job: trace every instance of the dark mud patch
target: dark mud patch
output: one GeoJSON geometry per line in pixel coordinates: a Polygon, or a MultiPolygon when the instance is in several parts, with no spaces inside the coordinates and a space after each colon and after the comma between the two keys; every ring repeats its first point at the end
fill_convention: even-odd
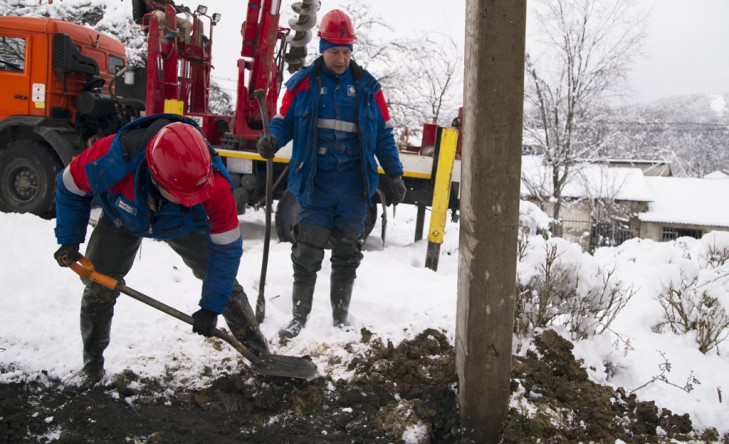
{"type": "MultiPolygon", "coordinates": [[[[16,443],[56,442],[61,443],[396,443],[404,442],[471,443],[471,438],[461,427],[457,402],[457,381],[454,365],[454,351],[443,332],[426,330],[413,339],[394,346],[363,329],[362,342],[369,345],[366,353],[354,353],[347,370],[353,375],[348,381],[324,376],[308,382],[285,379],[256,377],[248,371],[221,375],[208,386],[199,390],[170,389],[158,380],[145,380],[130,372],[118,375],[112,384],[82,392],[74,391],[46,378],[21,384],[0,384],[0,441],[16,443]]],[[[512,390],[528,397],[532,410],[512,409],[505,431],[504,442],[614,442],[617,438],[629,443],[692,439],[719,440],[718,436],[693,431],[689,417],[675,415],[650,403],[639,402],[622,391],[593,384],[571,353],[571,344],[552,332],[547,332],[536,339],[536,352],[513,360],[512,390]]]]}
{"type": "Polygon", "coordinates": [[[396,347],[373,337],[370,332],[363,330],[361,339],[369,345],[367,352],[354,358],[346,369],[354,375],[349,381],[324,376],[308,382],[288,379],[257,377],[245,369],[242,373],[222,375],[202,390],[169,390],[158,381],[144,380],[129,372],[117,376],[111,385],[78,392],[65,388],[57,381],[35,381],[22,384],[0,384],[0,442],[52,442],[69,443],[92,442],[173,443],[303,443],[322,442],[387,443],[419,440],[423,442],[464,443],[471,441],[460,431],[456,402],[453,349],[442,332],[428,329],[412,340],[403,342],[396,347]]]}
{"type": "MultiPolygon", "coordinates": [[[[720,438],[715,429],[700,431],[694,430],[689,415],[677,415],[650,402],[637,401],[635,393],[628,395],[623,388],[614,389],[591,382],[582,363],[576,361],[572,352],[573,344],[550,330],[535,338],[536,351],[528,351],[525,357],[514,357],[512,365],[512,393],[523,393],[530,403],[530,409],[511,408],[504,436],[504,442],[533,443],[574,443],[583,442],[614,443],[621,440],[627,443],[702,442],[718,442],[720,438]]],[[[722,442],[729,442],[729,437],[724,436],[722,442]]]]}

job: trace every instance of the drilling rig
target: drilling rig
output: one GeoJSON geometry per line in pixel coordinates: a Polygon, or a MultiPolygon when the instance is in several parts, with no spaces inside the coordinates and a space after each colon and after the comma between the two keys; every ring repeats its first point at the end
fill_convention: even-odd
{"type": "MultiPolygon", "coordinates": [[[[7,212],[31,212],[47,218],[54,216],[55,176],[71,159],[99,138],[114,133],[125,124],[144,115],[170,113],[186,115],[196,121],[206,137],[224,159],[235,185],[234,194],[239,212],[264,206],[266,163],[257,153],[255,145],[263,130],[263,120],[253,92],[263,89],[269,121],[276,111],[285,69],[292,74],[304,65],[321,0],[303,0],[291,6],[295,14],[286,27],[280,25],[280,0],[249,0],[240,33],[241,48],[237,63],[237,90],[233,115],[216,115],[209,110],[214,31],[221,18],[220,13],[208,14],[208,8],[201,4],[193,11],[167,4],[162,15],[144,11],[142,0],[132,0],[135,20],[147,37],[147,62],[145,67],[127,67],[122,43],[83,26],[50,19],[0,16],[0,81],[5,85],[0,102],[0,210],[7,212]],[[177,28],[180,17],[191,22],[190,36],[185,35],[177,28]],[[18,44],[38,51],[25,59],[18,50],[18,44]],[[22,104],[22,109],[10,108],[7,103],[22,104]]],[[[404,203],[418,205],[420,219],[432,202],[437,154],[427,148],[436,145],[438,128],[426,124],[422,148],[400,150],[408,192],[404,203]]],[[[296,222],[298,206],[293,196],[285,190],[291,146],[281,148],[274,160],[274,199],[278,200],[275,225],[280,240],[292,241],[291,229],[296,222]]],[[[386,223],[386,193],[378,191],[365,223],[368,235],[378,218],[377,202],[382,205],[383,236],[386,223]]],[[[457,213],[460,161],[454,162],[450,204],[453,214],[457,213]]]]}

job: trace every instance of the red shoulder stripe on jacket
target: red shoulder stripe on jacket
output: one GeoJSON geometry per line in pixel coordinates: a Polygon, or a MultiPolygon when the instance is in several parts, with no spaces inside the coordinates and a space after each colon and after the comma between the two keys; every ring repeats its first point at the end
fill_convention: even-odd
{"type": "Polygon", "coordinates": [[[376,102],[379,108],[385,122],[387,122],[391,119],[385,98],[381,89],[375,96],[376,102]]]}
{"type": "Polygon", "coordinates": [[[235,200],[230,190],[230,184],[221,174],[216,172],[214,190],[212,196],[203,203],[205,209],[212,226],[211,234],[218,234],[238,229],[239,223],[235,200]]]}
{"type": "Polygon", "coordinates": [[[86,193],[90,193],[91,189],[85,168],[86,164],[97,160],[105,155],[108,151],[114,139],[115,135],[111,135],[98,140],[90,147],[73,159],[67,168],[68,168],[75,183],[78,188],[86,193]]]}
{"type": "Polygon", "coordinates": [[[282,116],[286,116],[290,106],[295,98],[296,94],[300,91],[304,90],[309,89],[309,84],[308,79],[304,79],[296,85],[293,91],[286,89],[281,105],[279,114],[282,116]]]}

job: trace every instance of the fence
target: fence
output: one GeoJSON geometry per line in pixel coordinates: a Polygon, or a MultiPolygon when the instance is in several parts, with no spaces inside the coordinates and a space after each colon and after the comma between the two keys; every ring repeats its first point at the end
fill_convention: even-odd
{"type": "Polygon", "coordinates": [[[560,233],[554,234],[572,242],[579,243],[585,251],[591,251],[600,246],[617,246],[629,239],[637,237],[638,233],[623,222],[619,221],[595,222],[587,220],[562,220],[560,233]]]}

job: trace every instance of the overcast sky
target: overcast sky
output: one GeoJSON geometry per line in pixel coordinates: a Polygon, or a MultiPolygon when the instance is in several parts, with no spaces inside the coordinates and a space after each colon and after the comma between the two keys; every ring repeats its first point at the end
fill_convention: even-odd
{"type": "Polygon", "coordinates": [[[638,93],[638,98],[648,100],[671,95],[694,93],[716,94],[729,92],[729,0],[642,0],[639,2],[650,8],[651,12],[646,45],[645,56],[637,60],[632,74],[632,84],[638,93]]]}
{"type": "MultiPolygon", "coordinates": [[[[669,96],[695,93],[718,94],[729,92],[729,0],[637,0],[638,7],[650,12],[644,54],[637,59],[630,78],[634,101],[642,102],[669,96]]],[[[401,35],[417,35],[425,32],[449,35],[463,47],[466,0],[453,0],[446,2],[439,0],[369,0],[367,4],[401,35]]],[[[215,67],[214,78],[226,89],[233,89],[236,69],[235,61],[240,51],[239,29],[245,14],[245,2],[232,2],[228,0],[205,0],[211,12],[222,12],[223,18],[216,31],[214,62],[215,67]]],[[[319,18],[326,12],[347,2],[338,0],[323,0],[319,18]]],[[[293,2],[283,1],[282,14],[287,14],[293,2]]],[[[181,3],[195,6],[195,0],[181,0],[181,3]]]]}

